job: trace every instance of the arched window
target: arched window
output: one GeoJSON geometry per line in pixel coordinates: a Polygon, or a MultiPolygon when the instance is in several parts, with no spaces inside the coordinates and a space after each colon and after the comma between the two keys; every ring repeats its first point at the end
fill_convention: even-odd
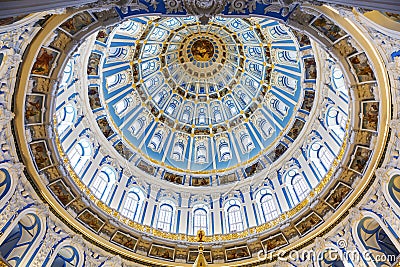
{"type": "Polygon", "coordinates": [[[249,71],[250,71],[253,75],[261,80],[263,77],[263,69],[262,65],[256,63],[250,62],[248,66],[249,71]]]}
{"type": "Polygon", "coordinates": [[[84,169],[83,168],[87,163],[89,161],[91,154],[92,156],[92,151],[90,142],[86,139],[82,139],[67,153],[68,157],[70,160],[71,167],[74,169],[75,173],[79,176],[81,175],[84,169]]]}
{"type": "Polygon", "coordinates": [[[0,252],[2,256],[10,265],[15,266],[19,266],[26,255],[32,247],[33,244],[38,237],[40,233],[41,229],[40,224],[40,220],[37,215],[30,213],[29,214],[22,216],[18,222],[8,235],[4,240],[0,246],[0,252]]]}
{"type": "Polygon", "coordinates": [[[288,170],[287,170],[284,178],[287,189],[288,196],[291,201],[292,206],[294,206],[306,198],[310,191],[310,187],[302,174],[300,173],[298,168],[292,168],[288,170]]]}
{"type": "Polygon", "coordinates": [[[144,198],[144,194],[143,193],[139,188],[135,187],[130,190],[127,194],[124,204],[121,210],[122,215],[123,215],[132,220],[138,220],[144,198]]]}
{"type": "Polygon", "coordinates": [[[13,192],[11,189],[12,187],[13,189],[14,180],[11,175],[7,168],[0,168],[0,199],[2,202],[2,204],[0,206],[1,209],[3,205],[8,205],[7,202],[8,200],[11,196],[13,192]]]}
{"type": "Polygon", "coordinates": [[[334,160],[334,155],[324,146],[318,141],[316,141],[309,145],[308,155],[311,160],[311,165],[316,172],[317,173],[317,177],[320,179],[325,176],[334,160]]]}
{"type": "Polygon", "coordinates": [[[251,92],[255,93],[257,91],[259,84],[258,82],[257,82],[252,78],[248,76],[246,76],[246,78],[244,80],[244,86],[250,90],[251,92]]]}
{"type": "Polygon", "coordinates": [[[69,246],[65,246],[60,249],[51,265],[51,267],[74,267],[78,266],[79,260],[79,254],[75,247],[69,246]]]}
{"type": "Polygon", "coordinates": [[[168,232],[171,232],[172,225],[174,214],[174,208],[173,203],[168,201],[160,205],[160,208],[157,223],[157,229],[168,232]]]}
{"type": "Polygon", "coordinates": [[[193,208],[193,234],[197,235],[196,234],[200,229],[205,231],[205,233],[208,233],[208,208],[204,205],[198,205],[193,208]]]}
{"type": "Polygon", "coordinates": [[[150,60],[145,62],[144,61],[141,65],[142,73],[141,72],[142,77],[145,77],[155,72],[158,68],[157,61],[155,60],[150,60]]]}
{"type": "Polygon", "coordinates": [[[345,134],[347,120],[347,116],[345,115],[340,111],[336,108],[332,106],[333,107],[329,107],[326,113],[326,117],[325,119],[328,130],[333,133],[334,137],[342,144],[345,134]]]}
{"type": "Polygon", "coordinates": [[[296,63],[297,59],[297,52],[295,51],[278,51],[277,54],[278,60],[282,63],[296,63]]]}
{"type": "MultiPolygon", "coordinates": [[[[72,80],[73,74],[74,59],[70,59],[67,63],[64,69],[62,76],[62,78],[59,84],[59,88],[65,88],[67,89],[72,80]]],[[[1,58],[1,53],[0,56],[1,58]]]]}
{"type": "Polygon", "coordinates": [[[132,35],[133,36],[134,36],[138,33],[139,33],[141,29],[140,24],[139,22],[136,22],[132,20],[127,20],[120,25],[118,29],[119,31],[123,31],[132,35]]]}
{"type": "Polygon", "coordinates": [[[162,90],[156,93],[158,94],[155,95],[153,99],[156,104],[157,102],[157,105],[161,108],[164,103],[166,100],[168,96],[168,92],[164,91],[166,90],[162,90]]]}
{"type": "Polygon", "coordinates": [[[240,202],[236,199],[232,199],[227,202],[225,206],[225,210],[227,225],[227,229],[229,233],[243,231],[244,229],[243,219],[241,211],[240,202]]]}
{"type": "Polygon", "coordinates": [[[96,175],[96,176],[93,180],[90,186],[89,186],[95,196],[103,201],[105,201],[106,200],[111,189],[113,184],[115,184],[116,179],[116,175],[115,170],[110,167],[106,166],[101,169],[100,173],[96,175]]]}
{"type": "Polygon", "coordinates": [[[279,214],[279,212],[277,206],[275,202],[273,193],[266,189],[260,189],[262,190],[258,191],[256,197],[257,203],[261,204],[256,206],[258,206],[261,220],[264,223],[270,221],[276,218],[279,214]]]}
{"type": "Polygon", "coordinates": [[[58,121],[57,130],[60,136],[61,135],[72,126],[75,120],[76,116],[76,110],[72,104],[66,104],[62,109],[57,112],[57,123],[58,121]]]}
{"type": "Polygon", "coordinates": [[[146,44],[143,49],[143,53],[142,57],[144,58],[151,57],[158,55],[161,49],[161,46],[157,44],[146,44]]]}

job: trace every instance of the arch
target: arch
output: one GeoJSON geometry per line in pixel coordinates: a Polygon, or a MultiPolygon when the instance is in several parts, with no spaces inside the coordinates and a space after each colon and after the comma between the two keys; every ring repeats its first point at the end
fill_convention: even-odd
{"type": "Polygon", "coordinates": [[[251,101],[252,100],[243,90],[239,90],[236,95],[239,101],[242,105],[243,106],[244,106],[248,105],[251,101]]]}
{"type": "Polygon", "coordinates": [[[4,259],[10,264],[14,266],[29,266],[29,262],[33,259],[34,255],[32,255],[40,244],[45,232],[45,222],[38,217],[41,211],[36,208],[29,208],[20,212],[18,216],[9,225],[0,238],[0,252],[4,259]]]}
{"type": "Polygon", "coordinates": [[[89,187],[92,192],[96,197],[104,202],[106,201],[113,185],[115,184],[116,180],[116,174],[115,169],[109,166],[104,166],[100,171],[95,177],[92,181],[89,187]]]}
{"type": "Polygon", "coordinates": [[[165,108],[165,113],[173,117],[175,117],[179,107],[180,103],[180,101],[179,101],[175,98],[173,98],[169,103],[166,109],[165,108]]]}
{"type": "MultiPolygon", "coordinates": [[[[153,94],[164,82],[164,78],[161,76],[162,75],[157,73],[157,74],[151,76],[151,77],[146,79],[144,83],[145,87],[148,89],[149,93],[153,94]]],[[[166,98],[166,95],[168,95],[167,91],[163,89],[163,90],[158,93],[157,95],[153,96],[154,101],[160,105],[161,100],[158,98],[162,98],[162,99],[166,98]],[[162,93],[160,95],[160,92],[164,92],[162,93]]]]}
{"type": "Polygon", "coordinates": [[[85,254],[84,250],[81,245],[75,242],[70,238],[66,238],[68,239],[63,240],[55,245],[49,253],[46,259],[43,263],[43,266],[47,266],[51,267],[55,266],[76,267],[80,267],[84,266],[85,260],[85,254]],[[63,249],[69,249],[72,248],[76,251],[66,251],[63,249]],[[61,265],[63,263],[62,258],[66,259],[65,265],[61,265]],[[55,262],[59,265],[53,265],[55,262]],[[68,262],[69,259],[69,264],[68,262]]]}
{"type": "MultiPolygon", "coordinates": [[[[355,232],[359,243],[364,250],[370,253],[370,257],[375,265],[376,266],[392,266],[396,259],[400,254],[399,248],[400,246],[399,242],[397,241],[386,227],[382,227],[382,223],[380,219],[368,212],[356,225],[355,232]]],[[[363,255],[367,255],[364,252],[363,255]]]]}
{"type": "Polygon", "coordinates": [[[239,232],[243,231],[244,229],[244,224],[242,212],[240,203],[238,199],[231,199],[227,201],[226,202],[224,208],[226,219],[225,217],[226,225],[226,229],[228,233],[239,232]]]}
{"type": "Polygon", "coordinates": [[[235,104],[232,99],[229,99],[225,101],[225,105],[226,105],[231,116],[234,116],[238,114],[239,113],[237,108],[235,104]]]}
{"type": "Polygon", "coordinates": [[[288,35],[287,31],[281,25],[277,25],[273,27],[270,27],[268,33],[269,31],[270,36],[274,39],[282,39],[287,37],[288,35]]]}
{"type": "Polygon", "coordinates": [[[75,267],[79,266],[79,261],[80,259],[79,254],[76,248],[72,246],[68,245],[60,248],[60,249],[57,253],[50,266],[53,267],[75,267]]]}
{"type": "Polygon", "coordinates": [[[207,114],[208,110],[207,112],[207,107],[202,105],[203,106],[198,106],[197,111],[198,109],[198,114],[197,118],[198,120],[198,124],[205,125],[208,123],[207,114]]]}
{"type": "Polygon", "coordinates": [[[298,61],[297,56],[297,51],[289,50],[276,50],[276,52],[277,58],[280,63],[293,64],[294,64],[298,61]]]}
{"type": "Polygon", "coordinates": [[[293,94],[296,91],[297,87],[298,80],[283,74],[279,74],[278,76],[277,74],[277,85],[280,87],[293,94]]]}
{"type": "Polygon", "coordinates": [[[61,88],[65,88],[67,89],[72,80],[74,71],[74,65],[75,61],[72,57],[72,59],[68,60],[63,72],[62,75],[61,81],[59,86],[61,90],[61,88]]]}
{"type": "Polygon", "coordinates": [[[124,22],[119,26],[118,30],[121,31],[125,32],[133,36],[134,38],[140,31],[141,27],[140,23],[137,22],[133,20],[128,20],[124,22]]]}
{"type": "Polygon", "coordinates": [[[181,119],[184,123],[190,124],[192,119],[192,107],[190,105],[186,105],[183,110],[182,114],[181,119]]]}
{"type": "Polygon", "coordinates": [[[159,64],[157,60],[150,60],[143,62],[140,66],[142,71],[141,72],[142,77],[145,77],[150,75],[156,72],[159,68],[159,64]]]}
{"type": "Polygon", "coordinates": [[[289,110],[289,106],[287,105],[281,100],[275,96],[272,95],[272,93],[269,97],[269,101],[267,103],[270,110],[277,116],[282,120],[288,115],[289,110]]]}

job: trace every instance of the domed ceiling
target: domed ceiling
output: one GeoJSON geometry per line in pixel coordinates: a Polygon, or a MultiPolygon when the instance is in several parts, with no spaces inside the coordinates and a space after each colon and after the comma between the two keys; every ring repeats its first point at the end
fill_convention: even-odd
{"type": "Polygon", "coordinates": [[[188,16],[122,16],[118,10],[110,15],[113,20],[99,29],[100,14],[84,11],[59,21],[56,36],[39,49],[29,73],[23,122],[30,132],[22,137],[30,141],[28,148],[36,173],[61,209],[79,225],[117,246],[133,252],[162,260],[175,261],[175,256],[152,255],[153,246],[165,245],[186,255],[196,246],[196,231],[204,230],[205,251],[216,245],[215,263],[249,259],[257,248],[270,244],[290,245],[289,241],[305,238],[326,221],[327,215],[338,210],[354,190],[353,183],[367,171],[369,160],[374,156],[374,136],[379,130],[381,104],[374,95],[376,77],[366,53],[362,51],[349,34],[324,15],[307,14],[304,26],[297,17],[293,27],[270,17],[250,17],[246,18],[215,16],[205,23],[197,18],[188,16]],[[234,247],[243,247],[243,257],[233,258],[226,253],[234,247]],[[68,55],[58,51],[64,40],[72,41],[68,55]],[[133,239],[134,246],[123,244],[116,236],[133,239]],[[58,81],[50,93],[51,78],[58,81]],[[78,35],[82,42],[72,42],[78,35]],[[54,67],[57,60],[63,63],[54,67]]]}
{"type": "MultiPolygon", "coordinates": [[[[318,106],[326,113],[324,125],[319,122],[313,109],[314,101],[322,97],[322,92],[315,92],[315,84],[324,82],[317,77],[317,65],[312,50],[321,50],[306,37],[296,35],[287,27],[274,20],[257,18],[245,19],[216,17],[203,26],[195,17],[175,18],[143,17],[128,20],[109,29],[108,38],[103,38],[101,32],[89,38],[66,66],[56,103],[57,143],[77,185],[114,209],[118,193],[135,191],[136,201],[164,195],[166,203],[172,207],[178,206],[184,194],[200,193],[192,197],[190,206],[202,205],[207,212],[214,210],[217,203],[225,210],[245,199],[242,191],[235,188],[240,184],[250,186],[254,193],[253,200],[268,195],[272,188],[281,188],[283,194],[277,197],[280,208],[273,211],[269,216],[259,215],[257,224],[265,223],[288,211],[307,198],[319,192],[331,177],[331,167],[345,144],[348,108],[348,96],[342,71],[326,54],[329,74],[326,81],[331,89],[325,93],[328,98],[318,106]],[[162,188],[158,196],[146,196],[146,186],[162,188]],[[78,88],[88,83],[87,94],[78,99],[78,88]],[[87,67],[87,76],[80,73],[81,60],[87,67]],[[305,128],[309,137],[296,142],[305,128]],[[222,187],[211,191],[203,190],[210,186],[222,187]],[[321,133],[326,126],[331,134],[321,133]],[[77,118],[79,113],[87,114],[85,118],[77,118]],[[98,153],[106,157],[98,161],[98,153]],[[180,185],[179,189],[172,189],[174,184],[180,185]]],[[[234,229],[228,228],[229,222],[221,229],[211,228],[208,219],[203,223],[207,234],[242,231],[251,225],[242,223],[234,229]]],[[[172,225],[155,223],[161,231],[174,232],[172,225]]],[[[122,209],[122,215],[140,223],[139,215],[127,213],[122,209]]],[[[186,233],[195,234],[196,230],[186,225],[186,233]]],[[[136,209],[142,209],[138,203],[136,209]]]]}
{"type": "MultiPolygon", "coordinates": [[[[298,48],[293,35],[276,21],[257,19],[252,20],[217,18],[210,21],[208,25],[200,25],[196,18],[135,19],[125,22],[114,30],[108,42],[108,50],[101,63],[103,84],[100,89],[101,103],[107,111],[107,119],[110,123],[113,132],[117,133],[132,150],[151,162],[185,174],[192,173],[202,174],[219,172],[252,162],[258,157],[270,151],[272,146],[279,141],[279,137],[288,131],[288,126],[300,105],[304,93],[301,89],[300,82],[302,63],[299,59],[298,48]],[[281,86],[270,83],[271,76],[279,75],[281,86]],[[274,39],[268,30],[277,31],[285,38],[274,39]]],[[[111,137],[112,132],[106,132],[107,138],[111,137]]]]}

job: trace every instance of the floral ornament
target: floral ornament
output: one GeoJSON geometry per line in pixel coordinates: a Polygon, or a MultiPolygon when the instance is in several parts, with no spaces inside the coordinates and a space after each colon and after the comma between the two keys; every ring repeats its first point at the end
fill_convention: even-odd
{"type": "Polygon", "coordinates": [[[201,23],[206,24],[208,23],[209,19],[219,14],[224,13],[225,8],[228,6],[227,10],[228,14],[246,14],[255,12],[258,4],[265,6],[264,11],[265,14],[272,12],[280,14],[285,17],[294,9],[296,5],[279,1],[267,0],[163,0],[165,5],[167,14],[186,11],[190,15],[198,16],[201,23]]]}
{"type": "Polygon", "coordinates": [[[167,13],[173,13],[182,12],[183,10],[183,5],[181,0],[164,0],[164,2],[166,9],[167,13]]]}
{"type": "Polygon", "coordinates": [[[185,9],[189,14],[199,16],[199,19],[202,24],[207,24],[210,18],[218,14],[222,13],[228,1],[224,0],[184,0],[183,2],[185,9]]]}

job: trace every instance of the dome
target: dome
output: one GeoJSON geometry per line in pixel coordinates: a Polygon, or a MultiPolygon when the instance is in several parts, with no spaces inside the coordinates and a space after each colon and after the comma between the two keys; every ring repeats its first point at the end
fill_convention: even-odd
{"type": "MultiPolygon", "coordinates": [[[[136,154],[135,159],[162,167],[166,171],[182,175],[195,174],[201,175],[225,172],[254,165],[261,155],[271,153],[282,135],[289,131],[304,95],[300,87],[302,63],[299,59],[298,44],[290,30],[273,20],[257,19],[248,20],[217,17],[211,20],[208,25],[202,25],[195,17],[181,18],[153,18],[131,19],[115,27],[107,42],[107,48],[98,67],[102,71],[98,92],[89,92],[97,95],[105,111],[107,126],[102,126],[103,119],[98,122],[107,138],[116,133],[126,148],[123,157],[128,161],[136,154]],[[271,78],[277,79],[273,86],[271,78]],[[274,33],[280,30],[281,37],[274,33]]],[[[101,107],[93,106],[94,112],[101,107]]]]}
{"type": "MultiPolygon", "coordinates": [[[[8,106],[0,105],[0,116],[9,129],[3,132],[4,139],[15,138],[15,142],[9,146],[0,143],[0,149],[14,151],[11,156],[4,151],[4,163],[0,162],[0,200],[4,197],[7,215],[0,214],[6,230],[0,238],[0,253],[8,261],[25,266],[67,261],[71,266],[110,266],[253,266],[298,266],[311,259],[289,259],[286,265],[280,260],[281,253],[311,249],[325,255],[323,259],[311,257],[317,266],[348,266],[343,257],[337,262],[326,256],[327,249],[342,251],[341,240],[346,240],[346,250],[353,244],[365,252],[375,245],[368,237],[373,232],[391,231],[392,235],[379,235],[391,248],[378,250],[380,254],[396,251],[396,220],[390,212],[398,209],[397,132],[395,93],[390,84],[395,86],[397,49],[390,47],[390,60],[383,51],[384,44],[395,43],[392,31],[395,15],[321,5],[254,2],[243,8],[237,3],[213,4],[186,0],[174,7],[171,1],[140,1],[124,6],[120,3],[89,4],[57,14],[48,13],[32,14],[0,24],[0,76],[14,72],[15,77],[0,82],[0,103],[4,100],[8,106]],[[51,256],[42,251],[33,257],[12,258],[4,243],[12,237],[15,229],[28,229],[20,235],[42,239],[51,256]],[[376,38],[380,33],[370,30],[380,20],[385,22],[381,30],[390,36],[377,45],[376,38]],[[19,49],[24,52],[21,58],[12,54],[19,49]],[[17,25],[31,25],[23,28],[16,32],[17,25]],[[4,88],[12,80],[15,87],[4,88]]],[[[40,242],[28,241],[29,246],[36,247],[40,242]]]]}
{"type": "Polygon", "coordinates": [[[142,17],[129,19],[111,27],[107,39],[99,39],[99,33],[94,33],[79,47],[65,66],[56,98],[55,131],[57,146],[72,178],[83,192],[90,192],[92,201],[103,203],[110,208],[128,224],[148,225],[167,233],[195,235],[197,230],[204,229],[207,235],[240,233],[238,239],[253,225],[260,226],[277,221],[300,204],[311,200],[328,183],[346,145],[349,107],[349,94],[341,67],[315,42],[275,20],[262,18],[247,19],[216,17],[204,25],[195,17],[142,17]],[[152,198],[159,199],[158,221],[140,221],[145,203],[152,198]],[[194,217],[185,224],[177,224],[175,214],[179,204],[185,198],[194,217]],[[252,198],[261,205],[252,212],[254,218],[252,223],[244,222],[248,211],[240,210],[242,205],[252,205],[245,192],[251,192],[252,198]],[[213,223],[208,215],[215,212],[218,204],[225,215],[214,216],[213,223]],[[318,69],[327,68],[325,77],[318,77],[318,69]],[[158,190],[157,195],[148,195],[149,187],[158,190]],[[327,84],[326,91],[316,90],[323,83],[327,84]],[[322,57],[328,63],[319,66],[322,57]],[[224,227],[214,227],[218,220],[224,227]],[[88,70],[82,74],[82,67],[88,70]]]}

